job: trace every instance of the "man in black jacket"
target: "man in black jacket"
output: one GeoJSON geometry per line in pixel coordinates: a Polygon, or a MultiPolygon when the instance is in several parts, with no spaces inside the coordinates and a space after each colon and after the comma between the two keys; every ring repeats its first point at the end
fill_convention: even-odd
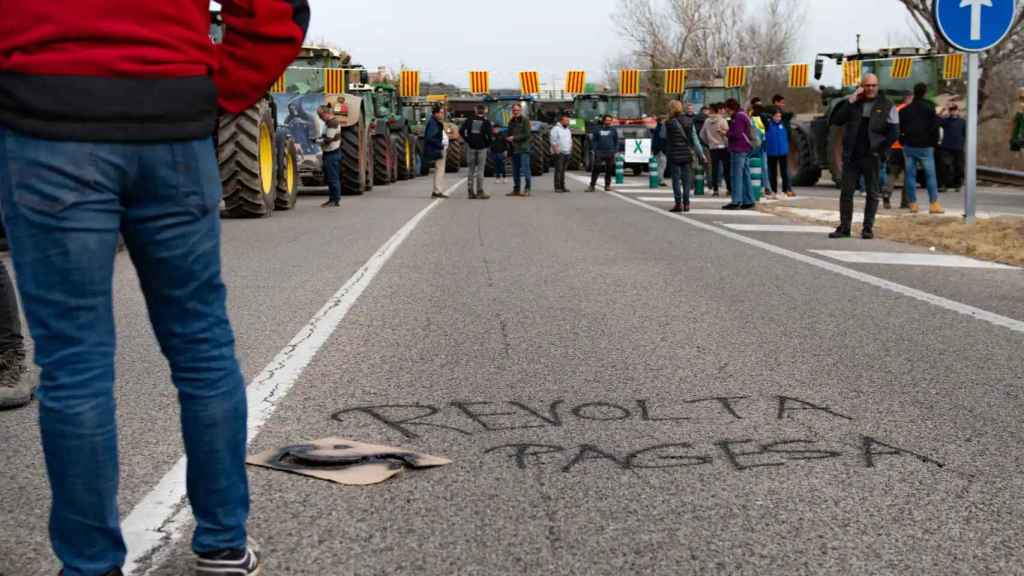
{"type": "Polygon", "coordinates": [[[965,164],[964,147],[966,139],[966,121],[960,117],[958,106],[954,104],[940,117],[940,123],[943,129],[942,141],[939,150],[939,170],[941,191],[951,188],[957,190],[961,187],[964,179],[965,164]]]}
{"type": "Polygon", "coordinates": [[[586,192],[594,192],[598,176],[603,169],[605,182],[605,191],[611,191],[611,180],[615,167],[615,156],[618,152],[619,143],[618,132],[612,124],[612,119],[611,115],[605,115],[600,126],[595,127],[591,134],[593,157],[591,180],[586,192]]]}
{"type": "Polygon", "coordinates": [[[425,128],[423,155],[424,172],[429,170],[428,166],[433,166],[435,171],[431,198],[448,198],[444,189],[445,175],[446,149],[444,144],[445,132],[444,122],[445,110],[439,106],[435,106],[432,111],[432,115],[425,128]]]}
{"type": "Polygon", "coordinates": [[[492,142],[493,134],[491,123],[483,116],[487,110],[481,106],[477,106],[472,116],[465,120],[460,129],[460,134],[467,147],[466,151],[468,171],[468,198],[473,199],[487,199],[491,197],[484,192],[484,169],[486,165],[486,156],[492,142]]]}
{"type": "Polygon", "coordinates": [[[934,104],[927,100],[928,84],[920,83],[915,86],[913,102],[899,112],[901,132],[900,136],[906,165],[905,180],[905,189],[909,202],[910,212],[915,213],[919,211],[916,192],[918,163],[922,165],[925,173],[930,205],[930,214],[942,214],[944,211],[938,199],[938,187],[935,160],[935,149],[939,141],[939,123],[934,104]]]}
{"type": "Polygon", "coordinates": [[[879,203],[880,185],[880,165],[883,155],[896,140],[899,134],[899,117],[893,104],[879,93],[878,77],[869,73],[863,79],[860,87],[834,111],[832,123],[845,128],[843,140],[843,167],[841,179],[840,224],[836,231],[830,234],[830,238],[849,238],[851,234],[853,214],[853,197],[861,178],[863,178],[867,195],[862,235],[864,239],[873,239],[873,226],[879,203]]]}

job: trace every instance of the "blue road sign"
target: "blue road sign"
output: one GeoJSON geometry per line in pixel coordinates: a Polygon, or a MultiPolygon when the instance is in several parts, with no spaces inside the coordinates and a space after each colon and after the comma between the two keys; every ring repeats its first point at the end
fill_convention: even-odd
{"type": "Polygon", "coordinates": [[[949,44],[959,50],[967,52],[981,52],[989,49],[1003,41],[1012,29],[1016,13],[1016,0],[934,0],[933,11],[937,29],[949,44]]]}

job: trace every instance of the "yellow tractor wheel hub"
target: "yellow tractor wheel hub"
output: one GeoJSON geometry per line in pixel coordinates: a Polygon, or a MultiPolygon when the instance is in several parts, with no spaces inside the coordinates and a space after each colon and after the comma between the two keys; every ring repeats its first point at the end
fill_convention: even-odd
{"type": "Polygon", "coordinates": [[[264,124],[260,126],[259,145],[259,156],[260,174],[262,189],[264,194],[269,195],[273,189],[274,156],[273,147],[273,140],[268,126],[264,124]]]}
{"type": "Polygon", "coordinates": [[[287,154],[286,173],[287,192],[290,194],[295,190],[295,158],[294,153],[287,154]]]}

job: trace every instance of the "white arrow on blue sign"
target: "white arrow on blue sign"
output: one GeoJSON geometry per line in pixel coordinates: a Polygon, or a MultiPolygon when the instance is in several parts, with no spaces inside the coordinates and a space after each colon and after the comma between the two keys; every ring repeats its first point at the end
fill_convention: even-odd
{"type": "Polygon", "coordinates": [[[958,50],[966,52],[983,52],[995,46],[1005,39],[1012,29],[1016,13],[1016,0],[934,0],[933,11],[937,30],[949,44],[958,50]]]}

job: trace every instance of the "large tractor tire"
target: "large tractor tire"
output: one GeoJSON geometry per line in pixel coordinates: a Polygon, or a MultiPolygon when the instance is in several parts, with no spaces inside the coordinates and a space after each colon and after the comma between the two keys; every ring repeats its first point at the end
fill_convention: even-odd
{"type": "Polygon", "coordinates": [[[572,154],[567,169],[570,170],[581,170],[584,166],[584,143],[585,137],[579,136],[574,136],[572,140],[572,154]]]}
{"type": "Polygon", "coordinates": [[[532,176],[540,176],[545,173],[546,155],[545,145],[543,136],[538,133],[534,133],[531,139],[530,158],[530,168],[532,176]]]}
{"type": "Polygon", "coordinates": [[[450,141],[446,156],[446,173],[457,173],[461,168],[463,160],[465,157],[464,144],[462,140],[452,139],[450,141]]]}
{"type": "Polygon", "coordinates": [[[271,216],[275,208],[276,178],[274,123],[270,103],[266,100],[262,100],[251,108],[239,114],[227,114],[220,116],[218,124],[218,160],[223,188],[224,207],[223,216],[233,218],[258,218],[271,216]]]}
{"type": "Polygon", "coordinates": [[[277,155],[279,168],[276,189],[275,206],[276,210],[289,210],[295,207],[297,201],[300,183],[299,172],[299,164],[301,156],[301,149],[291,136],[282,131],[277,135],[277,155]]]}
{"type": "Polygon", "coordinates": [[[585,138],[582,140],[583,148],[583,170],[588,173],[592,172],[593,162],[593,155],[591,149],[591,143],[589,138],[585,138]]]}
{"type": "Polygon", "coordinates": [[[370,163],[368,155],[366,126],[361,122],[355,125],[341,129],[341,148],[342,152],[341,173],[341,187],[343,195],[359,195],[368,190],[367,173],[367,167],[370,163]]]}
{"type": "Polygon", "coordinates": [[[553,166],[554,160],[551,150],[550,132],[546,128],[541,131],[543,141],[544,159],[545,160],[544,167],[544,172],[548,174],[553,166]]]}
{"type": "Polygon", "coordinates": [[[795,186],[815,186],[820,179],[822,171],[816,160],[814,152],[815,148],[809,131],[802,126],[794,126],[792,130],[794,138],[788,158],[789,172],[792,176],[791,183],[795,186]]]}
{"type": "Polygon", "coordinates": [[[377,135],[372,138],[373,144],[373,181],[374,185],[387,185],[391,183],[392,170],[391,161],[392,154],[390,137],[383,135],[377,135]]]}

